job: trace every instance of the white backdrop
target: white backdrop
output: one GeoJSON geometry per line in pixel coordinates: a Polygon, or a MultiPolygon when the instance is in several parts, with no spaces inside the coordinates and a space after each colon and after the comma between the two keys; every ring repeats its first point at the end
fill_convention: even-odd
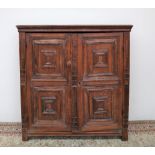
{"type": "Polygon", "coordinates": [[[0,122],[12,122],[21,121],[20,104],[19,69],[18,34],[16,27],[16,25],[29,24],[46,24],[50,25],[63,24],[61,25],[68,24],[130,24],[134,25],[131,34],[131,68],[130,73],[131,77],[130,86],[130,99],[129,116],[130,120],[155,120],[155,54],[155,9],[0,9],[0,122]]]}

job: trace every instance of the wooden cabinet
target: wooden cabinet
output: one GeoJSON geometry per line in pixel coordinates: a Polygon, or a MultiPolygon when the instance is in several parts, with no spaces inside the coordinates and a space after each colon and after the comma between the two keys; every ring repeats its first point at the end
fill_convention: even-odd
{"type": "Polygon", "coordinates": [[[129,93],[129,34],[132,27],[131,25],[119,25],[79,26],[51,26],[19,25],[17,27],[19,32],[20,50],[20,64],[21,86],[21,98],[22,120],[22,136],[23,140],[28,140],[29,137],[34,136],[116,136],[121,137],[123,141],[128,139],[128,115],[129,93]]]}

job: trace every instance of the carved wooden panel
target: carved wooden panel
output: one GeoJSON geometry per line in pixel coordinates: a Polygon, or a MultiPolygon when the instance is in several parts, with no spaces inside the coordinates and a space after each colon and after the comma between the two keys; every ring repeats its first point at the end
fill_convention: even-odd
{"type": "Polygon", "coordinates": [[[82,98],[78,105],[79,112],[80,126],[81,131],[97,131],[102,130],[102,131],[108,128],[115,129],[121,127],[121,121],[122,117],[120,113],[119,112],[120,109],[122,109],[122,102],[121,97],[123,96],[118,96],[121,91],[122,91],[121,88],[120,88],[116,86],[112,86],[96,87],[93,86],[89,87],[85,87],[81,88],[79,95],[81,95],[80,98],[82,98]]]}
{"type": "Polygon", "coordinates": [[[107,119],[111,118],[111,102],[108,100],[110,100],[109,97],[108,97],[104,95],[99,96],[99,94],[98,94],[95,96],[90,98],[91,108],[92,118],[95,119],[107,119]]]}
{"type": "Polygon", "coordinates": [[[69,35],[61,34],[55,35],[57,34],[28,34],[27,37],[29,50],[29,54],[31,54],[32,68],[32,77],[34,80],[37,79],[48,79],[52,80],[50,81],[58,79],[66,81],[68,80],[69,76],[66,72],[67,68],[66,67],[67,61],[69,61],[70,57],[69,52],[70,54],[70,46],[69,35]]]}
{"type": "Polygon", "coordinates": [[[65,105],[63,105],[65,101],[65,97],[63,93],[64,90],[59,90],[52,88],[52,89],[34,87],[33,90],[34,96],[32,96],[32,105],[36,119],[43,120],[45,119],[54,120],[60,119],[62,115],[62,110],[61,108],[65,105]]]}
{"type": "Polygon", "coordinates": [[[79,76],[80,81],[82,79],[84,80],[82,81],[99,80],[103,80],[107,77],[115,80],[116,78],[118,81],[119,75],[120,77],[122,73],[121,73],[123,68],[119,64],[123,62],[120,58],[123,57],[122,49],[123,37],[123,33],[107,33],[101,34],[103,33],[98,34],[94,33],[85,33],[79,35],[79,41],[78,39],[79,45],[79,49],[78,51],[79,59],[81,59],[81,63],[78,66],[81,73],[79,76]]]}
{"type": "Polygon", "coordinates": [[[89,41],[89,39],[84,41],[84,45],[85,49],[84,53],[86,54],[84,61],[86,61],[86,65],[84,69],[85,74],[88,76],[95,76],[96,74],[101,75],[109,75],[114,74],[115,71],[116,73],[116,70],[114,70],[117,65],[115,57],[117,54],[114,48],[116,45],[116,41],[113,39],[100,39],[96,40],[96,39],[89,41]]]}
{"type": "Polygon", "coordinates": [[[93,52],[93,64],[94,68],[104,68],[108,67],[108,62],[109,64],[108,57],[108,50],[104,48],[105,49],[101,49],[97,50],[99,49],[95,49],[91,52],[93,52]]]}
{"type": "Polygon", "coordinates": [[[34,50],[34,54],[32,59],[34,59],[33,69],[34,79],[35,77],[36,76],[50,75],[49,74],[52,76],[64,76],[63,73],[64,73],[65,53],[62,51],[64,50],[63,47],[64,45],[63,41],[59,40],[52,39],[50,40],[40,40],[38,41],[34,40],[33,42],[34,50]]]}
{"type": "Polygon", "coordinates": [[[56,50],[49,49],[51,50],[45,49],[41,49],[43,50],[39,51],[39,57],[40,63],[38,63],[39,65],[38,69],[39,67],[39,69],[43,69],[43,71],[44,73],[44,70],[49,69],[51,69],[51,70],[48,71],[47,74],[50,72],[52,72],[52,69],[52,68],[56,68],[57,67],[56,64],[56,57],[57,53],[56,50]]]}
{"type": "Polygon", "coordinates": [[[46,97],[48,96],[43,96],[42,98],[41,96],[41,100],[42,106],[41,104],[42,108],[41,106],[42,112],[43,114],[47,114],[56,115],[57,113],[57,108],[58,110],[56,103],[57,98],[54,96],[46,97]]]}
{"type": "Polygon", "coordinates": [[[70,129],[70,121],[67,121],[71,119],[67,117],[71,114],[71,111],[68,109],[70,108],[70,104],[66,97],[68,95],[65,87],[33,87],[32,89],[31,104],[32,120],[32,127],[37,127],[41,128],[45,126],[51,128],[50,130],[54,131],[63,130],[69,131],[70,129]],[[59,126],[55,127],[56,124],[59,124],[59,126]]]}

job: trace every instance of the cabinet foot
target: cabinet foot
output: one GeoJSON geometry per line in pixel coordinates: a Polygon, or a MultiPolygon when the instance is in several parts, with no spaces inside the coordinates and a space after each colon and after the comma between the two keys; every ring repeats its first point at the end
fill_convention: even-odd
{"type": "Polygon", "coordinates": [[[121,136],[122,141],[128,141],[128,129],[123,129],[122,134],[122,138],[121,136]]]}
{"type": "Polygon", "coordinates": [[[28,141],[28,139],[27,128],[22,128],[22,141],[28,141]]]}
{"type": "Polygon", "coordinates": [[[28,138],[27,134],[22,134],[22,141],[28,141],[29,138],[28,138]]]}

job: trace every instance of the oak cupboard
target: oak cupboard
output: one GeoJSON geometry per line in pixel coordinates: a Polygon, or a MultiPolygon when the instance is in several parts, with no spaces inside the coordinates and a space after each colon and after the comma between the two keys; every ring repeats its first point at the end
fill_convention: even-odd
{"type": "Polygon", "coordinates": [[[132,25],[56,25],[18,25],[20,50],[20,66],[21,88],[22,131],[22,139],[27,141],[29,137],[36,136],[116,136],[121,137],[123,141],[128,139],[128,117],[129,95],[129,47],[130,33],[132,25]]]}

